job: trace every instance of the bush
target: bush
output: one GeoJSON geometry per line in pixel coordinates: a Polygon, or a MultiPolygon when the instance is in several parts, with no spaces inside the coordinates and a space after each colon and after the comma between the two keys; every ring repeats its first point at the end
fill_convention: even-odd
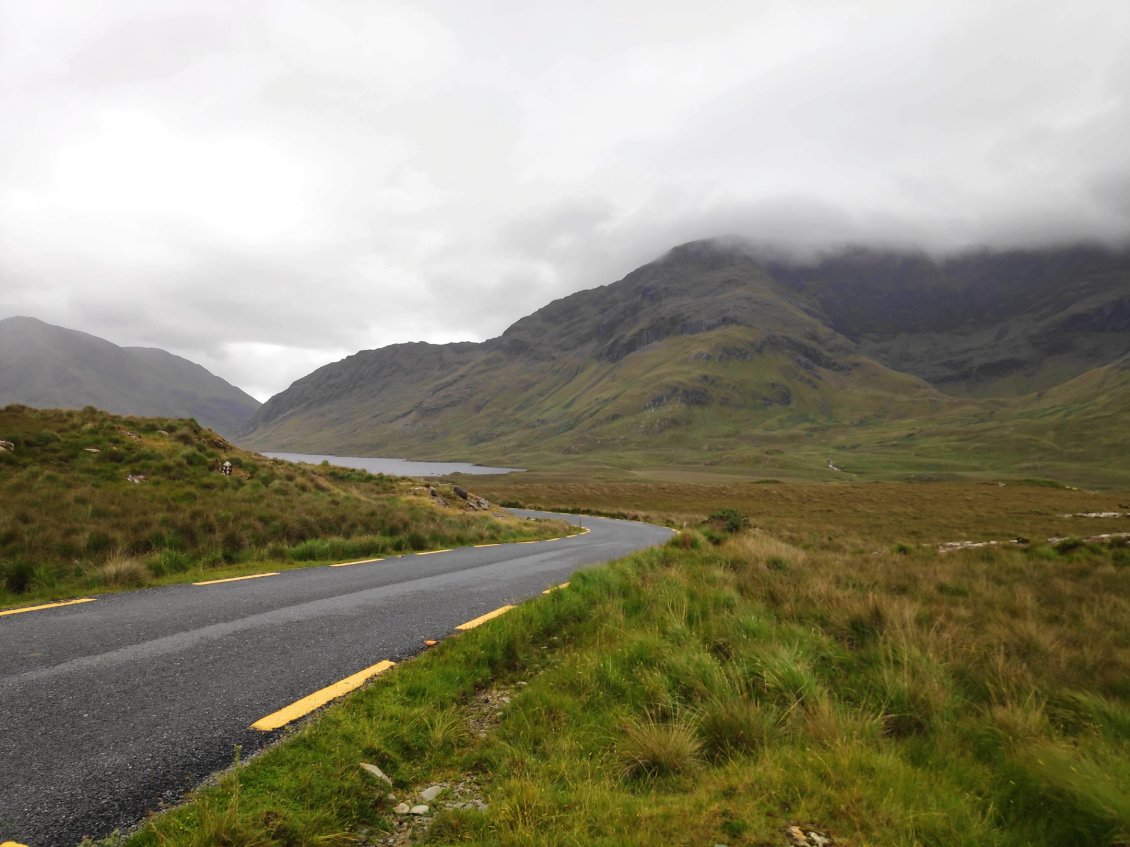
{"type": "Polygon", "coordinates": [[[0,562],[0,583],[6,591],[15,594],[22,594],[28,591],[32,586],[34,578],[34,568],[29,562],[23,561],[0,562]]]}
{"type": "Polygon", "coordinates": [[[750,527],[750,519],[745,515],[732,508],[726,508],[714,511],[709,516],[706,522],[727,533],[733,534],[750,527]]]}

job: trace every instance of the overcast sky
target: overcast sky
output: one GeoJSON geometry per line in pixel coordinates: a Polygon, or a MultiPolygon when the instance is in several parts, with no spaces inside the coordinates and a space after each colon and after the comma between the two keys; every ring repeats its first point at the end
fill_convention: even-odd
{"type": "Polygon", "coordinates": [[[356,351],[408,340],[482,340],[558,296],[615,280],[682,241],[724,233],[809,246],[871,240],[936,248],[1128,237],[1130,221],[1130,3],[1118,0],[816,2],[432,0],[399,3],[376,0],[98,0],[0,0],[0,318],[21,313],[129,345],[158,346],[187,357],[263,399],[315,368],[356,351]]]}

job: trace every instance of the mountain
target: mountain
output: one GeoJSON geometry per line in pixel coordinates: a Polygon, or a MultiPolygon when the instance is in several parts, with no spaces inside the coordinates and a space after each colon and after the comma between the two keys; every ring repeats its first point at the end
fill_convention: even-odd
{"type": "Polygon", "coordinates": [[[90,405],[116,414],[195,418],[203,425],[229,436],[239,431],[261,404],[254,398],[194,363],[157,348],[121,347],[93,335],[44,323],[31,317],[10,317],[0,321],[0,405],[19,404],[40,408],[81,408],[90,405]]]}
{"type": "Polygon", "coordinates": [[[268,401],[250,421],[243,438],[261,449],[538,462],[562,455],[635,456],[648,460],[762,464],[785,445],[823,452],[838,444],[901,438],[925,420],[961,429],[991,415],[1010,415],[1015,398],[1103,368],[1130,350],[1130,254],[1098,248],[999,253],[981,252],[937,260],[923,253],[850,249],[805,261],[788,261],[731,240],[686,243],[612,284],[567,296],[516,322],[499,337],[480,344],[403,344],[360,353],[311,373],[268,401]]]}
{"type": "Polygon", "coordinates": [[[936,260],[926,255],[851,249],[806,265],[769,264],[769,271],[779,280],[816,300],[826,323],[859,344],[860,351],[896,369],[912,373],[947,391],[986,397],[1019,395],[1045,389],[1120,357],[1130,347],[1130,252],[1078,245],[1072,248],[1040,251],[977,252],[936,260]]]}

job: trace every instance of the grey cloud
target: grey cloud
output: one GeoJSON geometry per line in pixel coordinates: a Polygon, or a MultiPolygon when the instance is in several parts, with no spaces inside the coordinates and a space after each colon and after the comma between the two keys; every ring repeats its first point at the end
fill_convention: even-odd
{"type": "Polygon", "coordinates": [[[625,0],[596,4],[428,0],[412,6],[300,0],[172,3],[114,0],[85,8],[49,2],[0,5],[0,113],[21,131],[0,134],[0,317],[24,312],[128,344],[162,345],[263,396],[354,350],[407,340],[484,339],[555,297],[612,281],[684,240],[730,234],[804,253],[851,241],[949,250],[984,244],[1023,245],[1078,239],[1125,240],[1130,233],[1130,58],[1123,45],[1130,7],[1094,0],[1040,9],[1023,0],[754,4],[714,0],[688,5],[625,0]]]}

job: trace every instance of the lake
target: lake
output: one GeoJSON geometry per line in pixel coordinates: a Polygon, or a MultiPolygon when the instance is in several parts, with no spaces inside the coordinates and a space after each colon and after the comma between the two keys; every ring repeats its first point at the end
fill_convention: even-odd
{"type": "Polygon", "coordinates": [[[390,458],[368,457],[348,457],[325,455],[267,452],[265,456],[293,462],[302,462],[312,464],[320,464],[324,461],[337,466],[365,470],[370,472],[390,475],[414,477],[429,476],[444,476],[457,473],[466,474],[503,474],[521,471],[525,469],[480,466],[475,464],[456,462],[424,462],[390,458]]]}

